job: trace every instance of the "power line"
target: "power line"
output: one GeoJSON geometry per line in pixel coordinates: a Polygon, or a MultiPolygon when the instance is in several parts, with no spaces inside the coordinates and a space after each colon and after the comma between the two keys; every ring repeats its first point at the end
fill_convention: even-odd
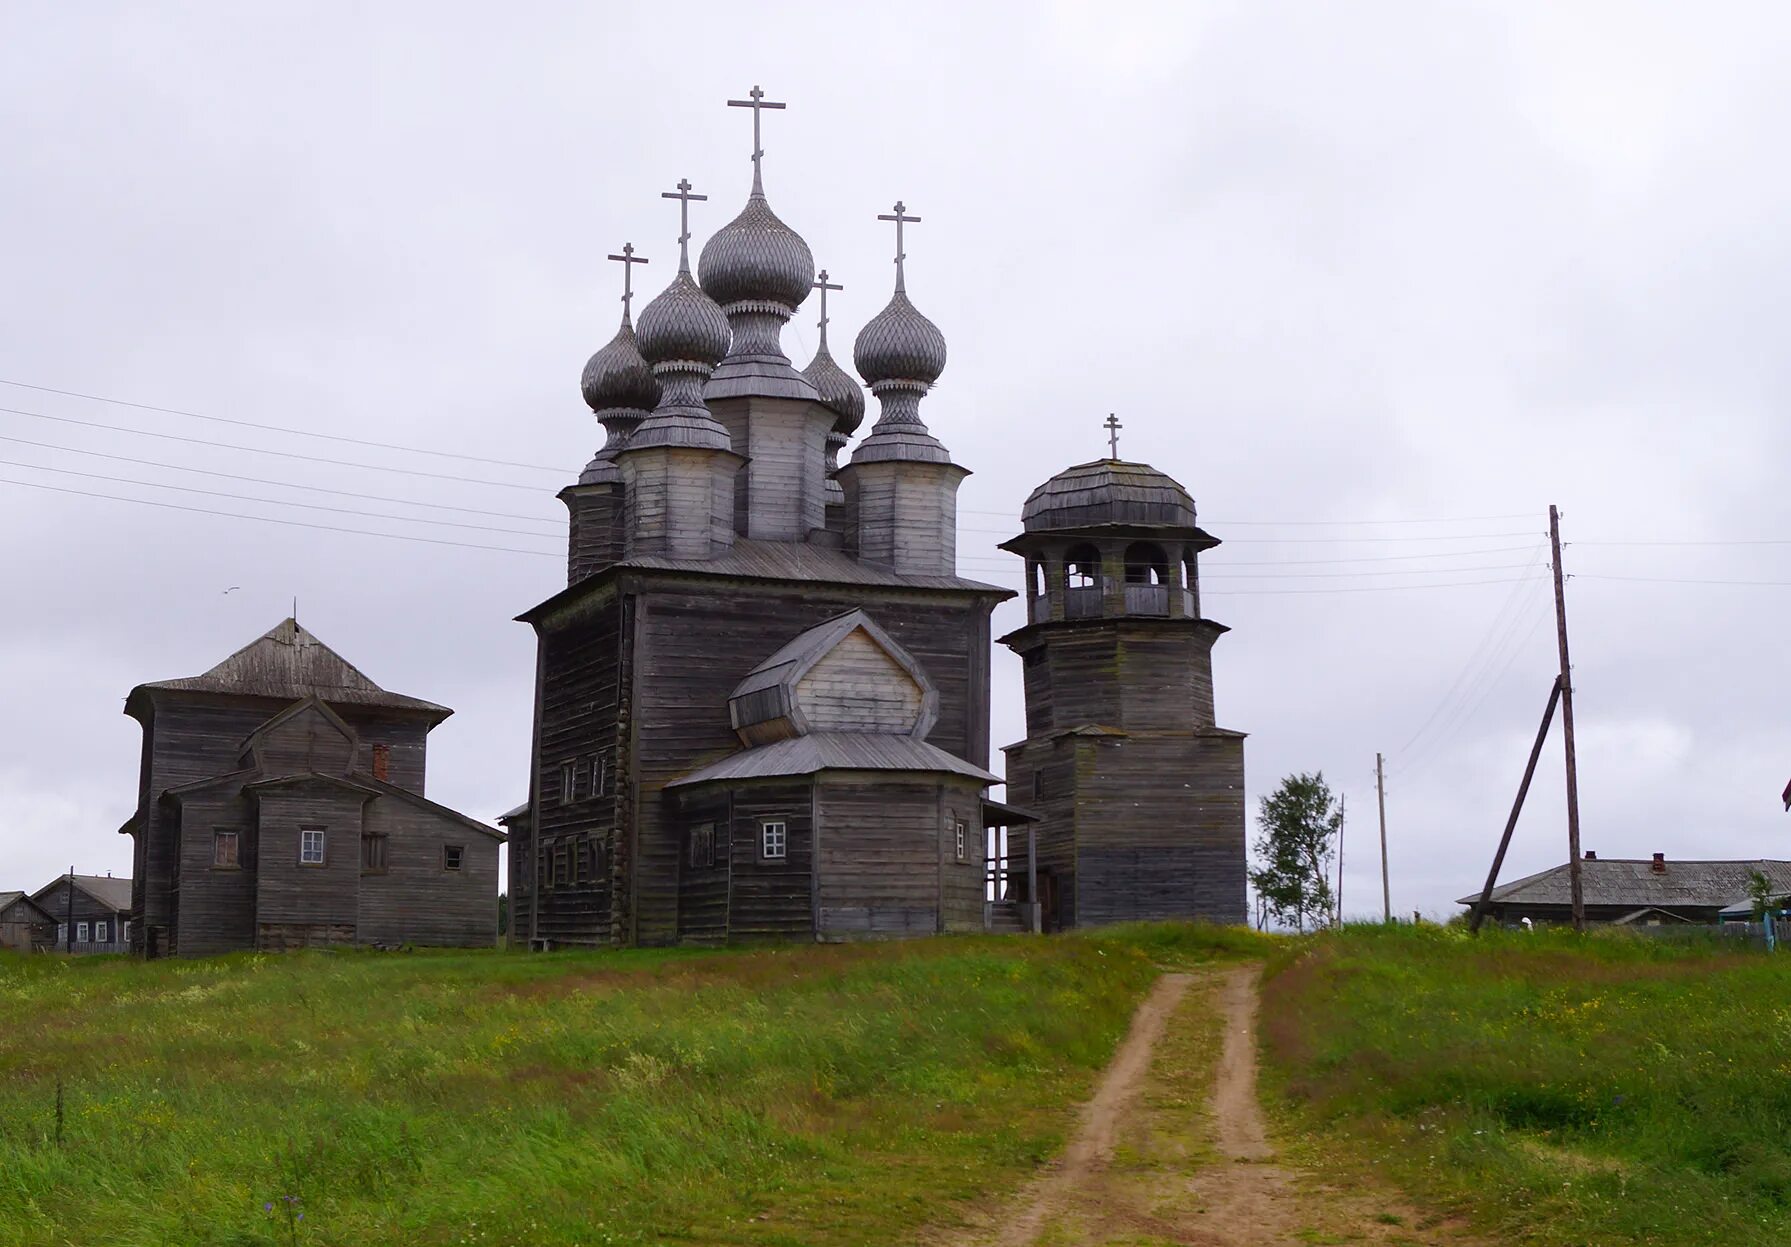
{"type": "Polygon", "coordinates": [[[486,545],[412,535],[347,528],[279,518],[228,512],[70,488],[0,477],[0,483],[64,494],[123,502],[191,513],[255,521],[295,527],[452,547],[558,558],[564,557],[553,552],[486,545]]]}
{"type": "MultiPolygon", "coordinates": [[[[1280,589],[1214,589],[1211,595],[1227,597],[1277,595],[1395,592],[1410,590],[1425,590],[1495,584],[1538,583],[1545,578],[1534,576],[1512,578],[1497,578],[1462,581],[1389,586],[1385,585],[1355,587],[1280,589]]],[[[1003,574],[970,568],[971,578],[991,577],[997,579],[1003,574]]]]}
{"type": "Polygon", "coordinates": [[[554,534],[420,517],[399,516],[290,500],[271,499],[257,496],[216,491],[54,467],[4,459],[0,459],[2,465],[114,483],[121,483],[276,506],[285,506],[406,523],[435,525],[490,532],[534,537],[551,538],[554,534]]]}
{"type": "Polygon", "coordinates": [[[537,523],[559,525],[561,521],[538,516],[473,508],[343,490],[320,486],[256,477],[185,465],[145,459],[26,439],[0,434],[0,441],[115,461],[252,483],[358,499],[492,517],[514,519],[537,523]]]}
{"type": "MultiPolygon", "coordinates": [[[[1535,534],[1531,531],[1440,534],[1424,536],[1308,537],[1240,537],[1225,539],[1224,545],[1253,544],[1312,545],[1399,543],[1516,538],[1532,538],[1535,534]]],[[[956,531],[995,535],[1012,532],[1006,529],[985,529],[960,526],[956,531]]]]}
{"type": "Polygon", "coordinates": [[[113,398],[1,378],[0,385],[9,386],[136,409],[267,431],[314,438],[342,443],[501,466],[560,473],[567,470],[542,465],[494,459],[428,448],[381,442],[290,427],[231,418],[113,398]]]}
{"type": "Polygon", "coordinates": [[[1734,580],[1722,579],[1690,579],[1638,576],[1613,575],[1575,572],[1568,578],[1577,580],[1582,579],[1693,585],[1746,586],[1755,587],[1791,587],[1791,581],[1734,580]]]}
{"type": "Polygon", "coordinates": [[[1,412],[65,424],[185,443],[266,455],[339,467],[348,467],[396,473],[417,477],[538,492],[541,486],[501,482],[392,466],[367,464],[300,454],[291,452],[233,444],[52,415],[0,406],[1,412]]]}
{"type": "Polygon", "coordinates": [[[1749,539],[1671,540],[1642,539],[1630,540],[1578,540],[1564,544],[1572,546],[1645,547],[1676,546],[1681,547],[1708,547],[1762,545],[1774,546],[1791,545],[1791,538],[1756,538],[1749,539]]]}
{"type": "MultiPolygon", "coordinates": [[[[1475,571],[1527,569],[1536,566],[1533,560],[1528,563],[1518,563],[1445,567],[1336,572],[1263,572],[1225,573],[1203,572],[1200,577],[1202,584],[1215,580],[1347,578],[1372,577],[1456,575],[1475,571]]],[[[978,565],[990,570],[1015,570],[1004,566],[1000,567],[971,556],[961,562],[978,565]]]]}

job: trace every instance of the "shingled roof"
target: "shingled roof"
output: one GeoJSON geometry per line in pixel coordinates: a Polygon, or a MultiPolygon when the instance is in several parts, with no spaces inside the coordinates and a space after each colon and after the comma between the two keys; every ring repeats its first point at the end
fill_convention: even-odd
{"type": "Polygon", "coordinates": [[[131,879],[108,876],[72,875],[63,874],[37,891],[31,898],[34,902],[66,880],[72,879],[75,886],[102,904],[117,912],[129,911],[131,904],[131,879]]]}
{"type": "Polygon", "coordinates": [[[428,701],[386,691],[290,617],[247,646],[239,650],[199,676],[146,683],[136,687],[127,701],[127,714],[146,690],[217,693],[295,700],[313,695],[332,705],[365,705],[428,712],[439,721],[453,713],[449,708],[428,701]]]}
{"type": "MultiPolygon", "coordinates": [[[[1595,858],[1581,862],[1584,904],[1592,906],[1723,908],[1747,896],[1751,875],[1758,870],[1772,880],[1776,889],[1791,891],[1791,861],[1765,860],[1665,860],[1658,872],[1652,860],[1595,858]]],[[[1542,905],[1569,905],[1571,901],[1568,863],[1494,888],[1491,898],[1493,904],[1542,905]]],[[[1460,898],[1459,904],[1472,905],[1478,901],[1478,894],[1460,898]]]]}

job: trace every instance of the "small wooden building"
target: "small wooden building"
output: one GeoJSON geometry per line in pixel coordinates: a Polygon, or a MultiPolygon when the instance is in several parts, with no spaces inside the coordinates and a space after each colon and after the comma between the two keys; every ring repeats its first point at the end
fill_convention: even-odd
{"type": "Polygon", "coordinates": [[[125,705],[145,731],[138,811],[120,829],[135,839],[132,948],[152,956],[330,944],[492,945],[496,941],[499,831],[425,798],[426,736],[451,710],[381,688],[290,618],[201,676],[139,685],[125,705]]]}
{"type": "Polygon", "coordinates": [[[39,889],[30,899],[55,922],[52,950],[77,954],[98,953],[117,953],[126,951],[131,933],[129,913],[133,883],[131,879],[67,873],[39,889]]]}
{"type": "Polygon", "coordinates": [[[1202,615],[1197,557],[1219,542],[1197,526],[1194,502],[1182,485],[1148,465],[1109,459],[1071,467],[1035,489],[1022,510],[1024,532],[1002,546],[1026,559],[1028,623],[1000,639],[1023,660],[1027,739],[1006,747],[1009,795],[1036,811],[1038,894],[1048,928],[1155,919],[1192,919],[1239,924],[1246,919],[1244,735],[1216,725],[1211,650],[1226,628],[1202,615]]]}
{"type": "Polygon", "coordinates": [[[53,945],[57,931],[57,923],[49,913],[40,907],[26,894],[20,891],[0,892],[0,948],[20,952],[46,951],[53,945]]]}
{"type": "MultiPolygon", "coordinates": [[[[1663,852],[1646,859],[1603,858],[1589,851],[1581,863],[1583,905],[1587,922],[1638,927],[1683,924],[1713,925],[1730,919],[1725,909],[1751,916],[1750,884],[1755,873],[1766,875],[1775,893],[1791,892],[1791,861],[1763,859],[1698,860],[1669,859],[1663,852]]],[[[1572,922],[1570,864],[1563,864],[1495,887],[1487,907],[1487,918],[1500,925],[1563,924],[1572,922]]],[[[1457,902],[1470,908],[1480,900],[1477,892],[1457,902]]]]}

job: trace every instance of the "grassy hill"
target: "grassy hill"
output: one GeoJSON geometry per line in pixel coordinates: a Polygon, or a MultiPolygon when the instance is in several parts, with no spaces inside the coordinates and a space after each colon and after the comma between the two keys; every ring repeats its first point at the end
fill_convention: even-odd
{"type": "Polygon", "coordinates": [[[1566,932],[1484,933],[1476,941],[1453,929],[1363,927],[1309,942],[1281,958],[1264,992],[1265,1043],[1276,1087],[1293,1110],[1283,1124],[1305,1135],[1297,1151],[1309,1164],[1388,1175],[1423,1197],[1470,1213],[1504,1240],[1544,1244],[1707,1244],[1778,1240],[1791,1230],[1791,957],[1606,934],[1579,939],[1566,932]]]}
{"type": "Polygon", "coordinates": [[[1205,959],[1251,943],[1240,934],[1155,926],[1080,938],[954,938],[895,944],[706,952],[295,954],[141,964],[115,958],[0,957],[0,1241],[5,1247],[76,1243],[141,1245],[578,1243],[845,1244],[910,1241],[917,1226],[954,1221],[959,1209],[1011,1185],[1052,1153],[1160,963],[1205,959]]]}

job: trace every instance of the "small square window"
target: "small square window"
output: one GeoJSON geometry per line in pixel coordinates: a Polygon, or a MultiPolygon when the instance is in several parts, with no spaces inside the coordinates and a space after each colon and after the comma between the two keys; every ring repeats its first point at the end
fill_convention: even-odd
{"type": "Polygon", "coordinates": [[[235,868],[240,865],[239,852],[240,846],[239,833],[235,831],[217,830],[214,834],[214,844],[213,867],[218,868],[235,868]]]}
{"type": "Polygon", "coordinates": [[[110,942],[110,927],[107,921],[102,920],[95,923],[94,941],[103,944],[110,942]]]}
{"type": "Polygon", "coordinates": [[[967,853],[966,838],[966,826],[964,822],[958,821],[954,823],[955,843],[955,854],[958,861],[966,860],[967,853]]]}
{"type": "Polygon", "coordinates": [[[766,861],[785,860],[787,853],[787,827],[784,821],[767,821],[761,824],[761,855],[766,861]]]}
{"type": "Polygon", "coordinates": [[[325,831],[320,828],[301,828],[301,837],[299,861],[301,865],[323,865],[325,861],[325,831]]]}
{"type": "Polygon", "coordinates": [[[89,923],[85,921],[81,921],[76,924],[76,942],[85,944],[89,942],[89,932],[90,928],[89,923]]]}
{"type": "Polygon", "coordinates": [[[464,850],[463,846],[447,845],[443,847],[443,870],[448,871],[461,871],[464,850]]]}

